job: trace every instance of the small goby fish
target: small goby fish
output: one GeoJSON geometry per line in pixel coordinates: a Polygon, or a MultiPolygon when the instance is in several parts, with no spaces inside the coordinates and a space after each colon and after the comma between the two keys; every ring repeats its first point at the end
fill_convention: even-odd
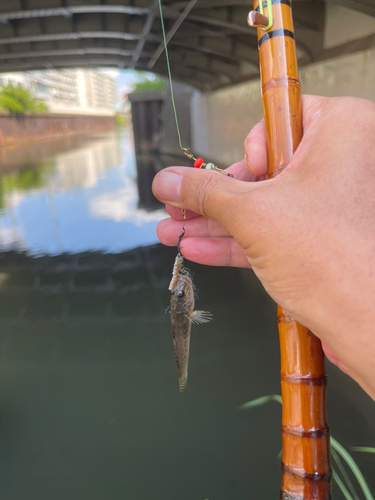
{"type": "Polygon", "coordinates": [[[187,275],[178,275],[178,279],[175,280],[173,289],[172,289],[170,313],[171,313],[171,325],[175,358],[177,363],[179,382],[179,387],[180,393],[183,393],[187,385],[191,325],[194,323],[198,324],[207,323],[212,320],[212,314],[205,311],[194,311],[195,300],[192,280],[187,275]]]}

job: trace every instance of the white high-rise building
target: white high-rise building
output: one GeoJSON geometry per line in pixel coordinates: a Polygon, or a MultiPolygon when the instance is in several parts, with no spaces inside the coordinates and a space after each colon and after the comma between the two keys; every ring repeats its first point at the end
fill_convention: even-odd
{"type": "Polygon", "coordinates": [[[21,87],[27,87],[26,78],[24,73],[13,73],[1,74],[0,72],[0,87],[3,86],[8,86],[8,85],[16,87],[18,86],[21,87]]]}
{"type": "Polygon", "coordinates": [[[80,107],[77,75],[75,70],[47,70],[45,71],[39,71],[31,72],[27,74],[29,86],[28,86],[35,96],[39,99],[43,101],[49,106],[52,112],[53,108],[70,107],[80,107]]]}
{"type": "Polygon", "coordinates": [[[69,69],[65,70],[51,70],[0,74],[0,87],[7,85],[20,86],[29,89],[37,99],[43,101],[48,107],[50,112],[72,114],[80,114],[113,115],[116,103],[116,81],[114,77],[95,69],[69,69]]]}
{"type": "Polygon", "coordinates": [[[80,97],[80,101],[82,105],[88,108],[101,109],[109,109],[114,110],[116,102],[116,84],[114,78],[104,73],[102,73],[96,70],[88,69],[81,69],[77,71],[78,86],[80,97]]]}

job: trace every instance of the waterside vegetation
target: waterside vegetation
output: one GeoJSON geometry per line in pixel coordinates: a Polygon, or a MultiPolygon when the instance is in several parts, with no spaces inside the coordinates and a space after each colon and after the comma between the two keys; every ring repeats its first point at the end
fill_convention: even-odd
{"type": "Polygon", "coordinates": [[[14,115],[33,114],[35,113],[48,112],[48,107],[44,103],[37,100],[30,91],[21,87],[16,87],[10,85],[0,88],[0,109],[7,111],[14,115]]]}
{"type": "Polygon", "coordinates": [[[155,75],[151,75],[143,72],[137,71],[137,81],[133,84],[132,88],[132,92],[141,92],[162,91],[165,84],[164,79],[160,77],[155,75]]]}

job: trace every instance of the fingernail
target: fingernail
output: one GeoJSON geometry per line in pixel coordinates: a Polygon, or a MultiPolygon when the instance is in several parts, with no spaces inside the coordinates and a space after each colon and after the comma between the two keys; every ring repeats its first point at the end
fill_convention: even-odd
{"type": "Polygon", "coordinates": [[[181,175],[171,172],[163,172],[158,173],[154,180],[153,185],[153,190],[155,194],[159,198],[164,201],[175,202],[179,201],[180,197],[181,175]]]}

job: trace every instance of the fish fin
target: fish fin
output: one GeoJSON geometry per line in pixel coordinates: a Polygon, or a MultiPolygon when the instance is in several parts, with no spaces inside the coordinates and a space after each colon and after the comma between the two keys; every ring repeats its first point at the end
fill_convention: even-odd
{"type": "Polygon", "coordinates": [[[212,313],[205,311],[195,311],[191,314],[191,318],[192,323],[197,324],[201,324],[208,323],[213,319],[212,317],[212,313]]]}

